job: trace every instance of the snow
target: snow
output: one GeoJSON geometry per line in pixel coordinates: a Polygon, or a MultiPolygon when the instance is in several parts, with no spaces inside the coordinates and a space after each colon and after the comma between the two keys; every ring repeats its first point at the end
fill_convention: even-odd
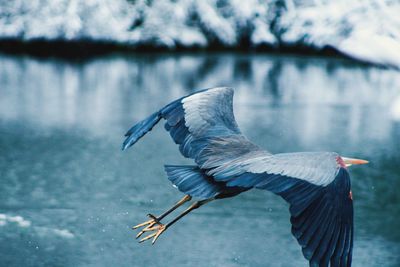
{"type": "Polygon", "coordinates": [[[376,64],[400,67],[400,16],[400,1],[381,0],[361,1],[335,0],[337,1],[321,1],[321,4],[316,4],[306,7],[298,7],[294,10],[285,14],[281,21],[280,27],[285,30],[282,39],[284,43],[300,43],[314,46],[318,48],[322,48],[327,45],[333,47],[352,58],[376,64]]]}
{"type": "Polygon", "coordinates": [[[31,226],[31,222],[29,220],[25,220],[23,217],[19,216],[11,216],[4,214],[0,214],[0,226],[4,226],[9,222],[17,224],[18,226],[24,228],[29,227],[31,226]]]}
{"type": "Polygon", "coordinates": [[[11,223],[17,226],[22,228],[26,228],[30,227],[32,228],[31,230],[40,235],[53,235],[68,239],[74,238],[74,234],[68,230],[66,229],[62,229],[54,228],[39,226],[32,226],[32,225],[31,221],[25,219],[21,216],[17,215],[18,216],[13,216],[5,214],[0,213],[0,226],[5,226],[8,224],[6,223],[11,223]]]}
{"type": "Polygon", "coordinates": [[[69,231],[70,230],[64,229],[58,229],[54,228],[56,229],[49,229],[49,232],[51,232],[56,235],[60,237],[70,239],[74,237],[74,234],[69,231]]]}
{"type": "Polygon", "coordinates": [[[112,42],[130,46],[144,45],[159,46],[174,49],[178,47],[206,47],[216,44],[227,47],[236,47],[246,40],[254,47],[265,45],[272,47],[298,45],[320,49],[330,46],[354,59],[389,66],[400,67],[400,1],[386,0],[372,0],[368,1],[350,0],[338,0],[334,1],[322,0],[206,0],[199,1],[191,0],[159,0],[155,1],[139,0],[14,0],[0,0],[0,38],[5,39],[11,38],[27,41],[36,39],[74,41],[84,40],[112,42]]]}
{"type": "Polygon", "coordinates": [[[19,38],[26,40],[41,38],[49,40],[58,39],[71,40],[85,38],[100,40],[127,41],[127,29],[130,25],[133,6],[122,0],[117,1],[111,0],[35,0],[28,1],[20,0],[10,1],[6,0],[0,0],[0,36],[3,38],[19,38]]]}
{"type": "Polygon", "coordinates": [[[337,47],[340,51],[356,59],[390,66],[399,67],[400,59],[400,43],[393,38],[386,36],[382,36],[369,31],[361,30],[356,32],[349,38],[341,42],[337,47]],[[364,44],[368,44],[368,46],[362,45],[364,44]]]}

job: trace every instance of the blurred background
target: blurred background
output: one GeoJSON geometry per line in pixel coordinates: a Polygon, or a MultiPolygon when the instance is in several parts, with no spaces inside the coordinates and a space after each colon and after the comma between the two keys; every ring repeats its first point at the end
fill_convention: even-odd
{"type": "Polygon", "coordinates": [[[400,266],[400,152],[400,18],[399,1],[323,1],[311,0],[293,1],[177,0],[173,1],[79,0],[72,1],[60,0],[8,1],[0,0],[0,266],[308,266],[295,239],[291,236],[288,208],[283,200],[269,192],[254,190],[230,199],[216,201],[194,212],[161,236],[156,245],[138,244],[130,227],[145,220],[148,212],[159,214],[182,196],[169,182],[163,171],[163,164],[188,164],[161,125],[132,149],[121,153],[122,136],[130,126],[176,98],[199,89],[217,86],[231,86],[235,88],[234,108],[237,121],[244,134],[251,140],[273,153],[300,151],[334,151],[346,156],[369,159],[370,164],[351,168],[355,215],[355,238],[353,266],[400,266]]]}

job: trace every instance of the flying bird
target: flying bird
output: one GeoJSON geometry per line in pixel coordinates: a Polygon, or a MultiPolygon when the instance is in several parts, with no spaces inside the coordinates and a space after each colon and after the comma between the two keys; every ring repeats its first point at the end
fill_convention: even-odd
{"type": "Polygon", "coordinates": [[[334,152],[305,152],[272,154],[248,140],[241,132],[235,120],[233,110],[233,101],[234,89],[226,87],[219,87],[199,91],[183,97],[172,102],[135,125],[126,133],[122,149],[125,150],[134,144],[154,127],[161,119],[165,119],[165,128],[170,134],[183,156],[194,160],[194,165],[165,165],[166,174],[174,186],[186,195],[173,206],[158,217],[148,213],[149,220],[133,227],[135,229],[141,228],[137,238],[148,231],[148,235],[139,241],[143,242],[152,238],[152,243],[173,224],[192,211],[213,200],[232,197],[254,188],[268,190],[280,196],[289,203],[290,219],[292,226],[291,231],[302,248],[303,255],[309,262],[311,266],[351,266],[353,242],[353,204],[348,166],[369,163],[364,160],[344,157],[334,152]],[[184,211],[166,224],[161,222],[169,214],[193,198],[197,200],[184,211]]]}

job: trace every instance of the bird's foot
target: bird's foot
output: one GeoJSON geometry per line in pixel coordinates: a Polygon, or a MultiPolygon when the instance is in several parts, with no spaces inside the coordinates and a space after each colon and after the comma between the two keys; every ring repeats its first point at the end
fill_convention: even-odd
{"type": "Polygon", "coordinates": [[[166,225],[159,223],[159,224],[152,227],[147,227],[141,231],[146,232],[154,232],[146,236],[139,241],[139,243],[141,243],[152,238],[153,238],[152,243],[153,244],[154,244],[160,235],[167,229],[166,225]]]}
{"type": "Polygon", "coordinates": [[[152,218],[151,219],[142,223],[139,224],[132,227],[132,229],[136,229],[142,227],[143,227],[140,232],[136,235],[136,239],[138,239],[143,233],[147,231],[152,231],[149,229],[151,229],[156,226],[162,225],[158,218],[155,216],[151,214],[148,214],[148,217],[152,218]]]}

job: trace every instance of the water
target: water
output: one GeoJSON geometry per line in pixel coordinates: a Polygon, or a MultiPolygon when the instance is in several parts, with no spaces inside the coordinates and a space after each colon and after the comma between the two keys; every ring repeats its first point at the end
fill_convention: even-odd
{"type": "Polygon", "coordinates": [[[251,140],[273,152],[306,151],[336,151],[343,155],[368,159],[371,164],[351,168],[355,209],[355,231],[354,266],[400,266],[400,194],[400,140],[400,76],[397,71],[374,68],[334,59],[279,56],[215,54],[207,55],[114,55],[81,62],[68,62],[56,59],[34,59],[22,56],[0,55],[0,266],[307,266],[296,240],[291,236],[288,208],[284,201],[269,192],[253,190],[231,199],[215,201],[190,214],[160,237],[156,245],[138,244],[130,227],[147,219],[146,213],[159,214],[182,196],[168,181],[163,171],[163,164],[187,163],[160,125],[133,148],[125,152],[120,151],[124,133],[131,125],[170,101],[195,89],[226,85],[236,87],[235,112],[240,128],[251,140]]]}

